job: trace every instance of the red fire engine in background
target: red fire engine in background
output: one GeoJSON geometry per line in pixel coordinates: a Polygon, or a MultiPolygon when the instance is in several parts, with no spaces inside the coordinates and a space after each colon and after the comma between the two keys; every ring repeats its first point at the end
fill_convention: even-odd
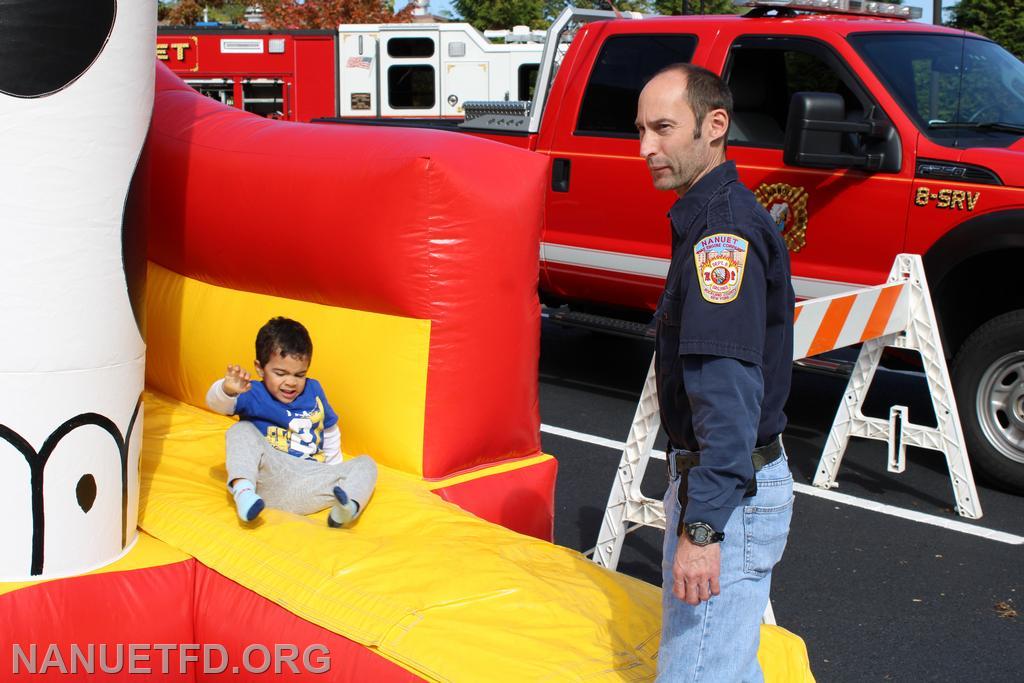
{"type": "Polygon", "coordinates": [[[338,71],[336,41],[337,32],[330,30],[302,30],[256,31],[240,29],[188,27],[159,27],[155,55],[190,85],[202,93],[226,104],[260,115],[294,121],[309,121],[315,118],[334,116],[338,108],[337,95],[338,71]]]}
{"type": "Polygon", "coordinates": [[[419,23],[397,24],[347,24],[336,30],[309,31],[299,30],[263,31],[217,27],[164,27],[159,30],[155,56],[196,90],[228,105],[265,116],[303,122],[323,117],[374,118],[463,118],[465,101],[532,99],[543,46],[540,34],[520,25],[509,31],[489,31],[482,34],[467,23],[419,23]]]}

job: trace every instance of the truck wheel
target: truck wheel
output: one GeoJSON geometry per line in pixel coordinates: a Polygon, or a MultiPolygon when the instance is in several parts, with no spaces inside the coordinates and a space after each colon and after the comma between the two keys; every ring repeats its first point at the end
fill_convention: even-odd
{"type": "Polygon", "coordinates": [[[968,453],[974,466],[994,484],[1024,494],[1024,310],[1018,310],[993,318],[971,334],[958,351],[952,367],[952,380],[962,423],[968,453]]]}

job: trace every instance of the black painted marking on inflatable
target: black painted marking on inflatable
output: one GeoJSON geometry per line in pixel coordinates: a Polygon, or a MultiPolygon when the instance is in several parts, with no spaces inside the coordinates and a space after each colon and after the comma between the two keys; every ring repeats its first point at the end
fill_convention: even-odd
{"type": "Polygon", "coordinates": [[[122,480],[122,514],[121,521],[122,541],[121,545],[122,549],[127,545],[126,532],[128,497],[127,465],[128,453],[134,428],[140,409],[142,402],[142,395],[140,394],[125,432],[125,436],[120,443],[120,460],[122,480]]]}
{"type": "Polygon", "coordinates": [[[36,98],[51,95],[64,89],[88,71],[108,42],[115,22],[117,6],[116,0],[0,0],[0,92],[19,98],[36,98]]]}
{"type": "Polygon", "coordinates": [[[32,497],[32,514],[33,522],[32,553],[30,575],[35,576],[42,574],[44,565],[45,518],[43,495],[44,470],[49,459],[59,442],[77,428],[89,425],[100,427],[112,437],[118,450],[122,480],[122,491],[121,548],[126,546],[127,492],[127,458],[130,441],[142,402],[140,394],[123,438],[113,420],[97,413],[83,413],[67,420],[51,433],[37,452],[27,440],[6,425],[0,424],[0,436],[22,454],[30,468],[30,485],[32,497]]]}
{"type": "Polygon", "coordinates": [[[121,237],[122,263],[128,297],[140,336],[145,343],[146,336],[145,311],[145,295],[147,279],[147,259],[148,235],[145,229],[145,213],[148,207],[144,205],[144,199],[149,195],[148,187],[151,177],[145,159],[147,152],[144,144],[136,159],[132,177],[122,208],[121,237]]]}
{"type": "Polygon", "coordinates": [[[97,486],[95,478],[90,472],[81,477],[76,487],[76,498],[79,505],[84,513],[88,513],[91,509],[97,497],[97,486]]]}

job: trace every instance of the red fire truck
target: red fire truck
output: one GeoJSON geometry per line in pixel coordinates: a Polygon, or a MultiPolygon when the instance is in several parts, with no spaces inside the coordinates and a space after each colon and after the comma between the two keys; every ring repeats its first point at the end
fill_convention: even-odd
{"type": "Polygon", "coordinates": [[[338,31],[284,30],[280,31],[187,27],[160,27],[155,56],[195,89],[228,105],[265,116],[303,122],[322,117],[402,118],[443,117],[463,119],[463,102],[477,100],[530,100],[538,72],[542,48],[541,36],[519,26],[510,31],[486,32],[504,41],[493,42],[466,23],[413,23],[405,24],[353,24],[340,26],[338,31]]]}
{"type": "Polygon", "coordinates": [[[295,121],[308,121],[314,118],[334,116],[337,111],[337,80],[338,76],[336,32],[331,30],[254,31],[243,29],[186,27],[159,27],[157,37],[156,56],[195,89],[221,102],[259,115],[295,121]]]}

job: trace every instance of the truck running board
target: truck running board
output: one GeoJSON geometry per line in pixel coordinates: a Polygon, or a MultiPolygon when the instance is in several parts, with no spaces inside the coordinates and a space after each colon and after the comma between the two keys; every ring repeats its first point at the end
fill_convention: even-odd
{"type": "Polygon", "coordinates": [[[815,373],[830,376],[848,378],[852,373],[854,367],[854,363],[850,361],[825,357],[812,357],[794,361],[794,367],[815,373]]]}
{"type": "Polygon", "coordinates": [[[589,329],[614,335],[651,340],[655,339],[655,328],[653,322],[648,324],[623,320],[595,314],[572,311],[565,307],[559,308],[550,308],[544,307],[541,315],[554,322],[564,325],[589,329]]]}

